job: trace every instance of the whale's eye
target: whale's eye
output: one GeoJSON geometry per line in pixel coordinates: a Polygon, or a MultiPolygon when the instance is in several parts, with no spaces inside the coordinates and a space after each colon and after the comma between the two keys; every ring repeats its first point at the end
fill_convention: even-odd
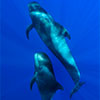
{"type": "Polygon", "coordinates": [[[40,66],[39,69],[40,71],[42,68],[42,66],[40,66]]]}

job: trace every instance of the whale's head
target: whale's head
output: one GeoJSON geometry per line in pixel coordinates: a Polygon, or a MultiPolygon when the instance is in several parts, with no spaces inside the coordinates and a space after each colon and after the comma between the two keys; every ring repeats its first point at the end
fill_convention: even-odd
{"type": "Polygon", "coordinates": [[[28,4],[28,8],[30,13],[35,11],[47,13],[40,5],[38,2],[32,2],[28,4]]]}
{"type": "Polygon", "coordinates": [[[41,70],[44,66],[48,68],[48,70],[51,65],[52,67],[51,62],[49,58],[45,53],[41,52],[38,53],[35,53],[34,57],[35,71],[37,71],[37,72],[41,70]]]}
{"type": "Polygon", "coordinates": [[[28,4],[29,12],[36,11],[39,9],[40,9],[40,4],[37,2],[32,2],[28,4]]]}

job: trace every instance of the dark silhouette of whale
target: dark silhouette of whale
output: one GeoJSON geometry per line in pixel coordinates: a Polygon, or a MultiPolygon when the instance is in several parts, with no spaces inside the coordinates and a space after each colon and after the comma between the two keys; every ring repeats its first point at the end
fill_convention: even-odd
{"type": "Polygon", "coordinates": [[[55,92],[59,89],[63,90],[63,88],[56,80],[52,66],[52,64],[49,58],[45,53],[41,52],[37,53],[34,55],[34,60],[35,70],[34,75],[31,81],[30,88],[32,91],[32,87],[35,81],[37,83],[41,96],[42,100],[51,100],[55,92]]]}
{"type": "Polygon", "coordinates": [[[29,12],[30,16],[32,20],[32,24],[28,26],[27,30],[26,31],[27,38],[29,39],[29,33],[33,27],[34,28],[35,28],[40,37],[44,42],[46,45],[53,53],[61,62],[65,67],[70,75],[75,84],[75,86],[72,91],[70,95],[71,98],[72,96],[84,83],[85,82],[80,82],[80,73],[78,69],[74,59],[66,42],[65,37],[69,38],[67,39],[71,39],[71,38],[67,30],[61,25],[54,21],[54,20],[51,16],[51,15],[46,12],[37,2],[32,2],[28,4],[29,12]]]}

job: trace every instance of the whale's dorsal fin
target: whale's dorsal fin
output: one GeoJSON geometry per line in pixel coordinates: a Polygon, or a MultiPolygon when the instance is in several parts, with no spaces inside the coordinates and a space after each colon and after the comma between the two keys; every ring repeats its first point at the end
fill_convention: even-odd
{"type": "Polygon", "coordinates": [[[56,85],[55,83],[54,87],[51,88],[51,91],[55,91],[55,92],[60,89],[60,90],[64,90],[63,86],[58,82],[56,80],[56,85]]]}
{"type": "Polygon", "coordinates": [[[64,28],[62,32],[63,35],[64,33],[64,36],[68,38],[70,40],[71,39],[70,35],[66,29],[64,28]]]}
{"type": "Polygon", "coordinates": [[[34,25],[32,24],[28,26],[26,30],[26,34],[28,40],[29,38],[29,33],[34,27],[34,25]]]}
{"type": "Polygon", "coordinates": [[[55,92],[59,89],[64,90],[63,86],[59,83],[57,82],[56,81],[56,86],[54,87],[52,87],[52,91],[50,91],[47,93],[43,95],[42,96],[42,100],[52,100],[52,98],[55,92]]]}
{"type": "Polygon", "coordinates": [[[59,83],[57,81],[56,86],[56,90],[61,89],[59,90],[64,90],[63,86],[59,83]]]}
{"type": "Polygon", "coordinates": [[[67,28],[66,30],[63,26],[56,22],[54,22],[56,27],[60,30],[60,34],[64,36],[64,37],[68,37],[68,39],[71,39],[70,35],[67,30],[67,28]]]}
{"type": "Polygon", "coordinates": [[[32,91],[32,87],[36,80],[37,74],[37,72],[35,72],[30,84],[30,88],[32,91]]]}

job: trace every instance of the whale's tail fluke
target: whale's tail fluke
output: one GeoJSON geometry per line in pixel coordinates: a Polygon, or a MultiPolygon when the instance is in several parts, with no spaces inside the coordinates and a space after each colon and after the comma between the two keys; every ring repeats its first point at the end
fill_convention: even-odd
{"type": "Polygon", "coordinates": [[[73,89],[70,94],[70,99],[71,99],[73,94],[77,92],[80,88],[82,86],[86,83],[84,82],[78,82],[73,89]]]}

